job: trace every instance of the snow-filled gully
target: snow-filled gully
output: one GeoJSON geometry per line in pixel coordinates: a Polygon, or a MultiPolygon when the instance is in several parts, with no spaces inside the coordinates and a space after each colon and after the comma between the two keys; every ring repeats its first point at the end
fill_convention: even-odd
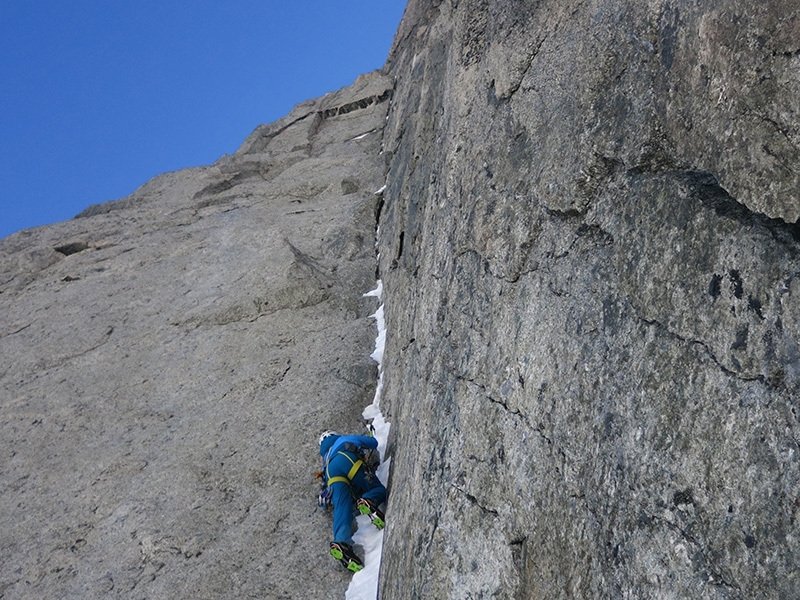
{"type": "MultiPolygon", "coordinates": [[[[379,575],[382,552],[384,531],[376,529],[367,515],[358,515],[357,520],[358,529],[353,537],[353,541],[364,548],[364,568],[353,576],[345,596],[346,600],[377,600],[379,575]]],[[[390,460],[385,457],[386,447],[390,426],[381,413],[380,402],[382,391],[383,368],[382,362],[386,338],[386,330],[384,318],[384,306],[382,302],[373,317],[376,321],[378,333],[375,344],[375,349],[370,357],[378,363],[378,379],[373,403],[365,408],[362,414],[365,419],[372,421],[381,459],[380,465],[376,475],[385,486],[388,482],[390,460]]],[[[382,301],[383,282],[378,280],[376,289],[365,294],[366,297],[375,297],[382,301]]]]}

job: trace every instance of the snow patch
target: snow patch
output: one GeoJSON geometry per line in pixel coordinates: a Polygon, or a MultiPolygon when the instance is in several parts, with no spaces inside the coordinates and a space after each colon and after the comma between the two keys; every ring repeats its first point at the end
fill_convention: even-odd
{"type": "Polygon", "coordinates": [[[373,129],[371,130],[366,132],[355,137],[350,139],[349,141],[355,141],[360,140],[365,138],[372,133],[373,133],[377,130],[373,129]]]}
{"type": "MultiPolygon", "coordinates": [[[[359,515],[357,519],[358,528],[353,537],[354,543],[362,546],[364,550],[364,568],[353,576],[345,596],[346,600],[376,600],[377,596],[384,530],[375,529],[367,515],[359,515]]],[[[382,303],[372,316],[376,321],[378,333],[375,344],[375,349],[371,356],[378,364],[378,380],[373,403],[365,408],[362,414],[365,419],[372,421],[381,459],[381,463],[377,471],[377,476],[385,486],[388,482],[390,459],[385,458],[386,446],[391,425],[384,418],[380,409],[380,403],[383,387],[383,368],[382,363],[386,338],[386,330],[384,316],[384,307],[382,303]]],[[[365,297],[375,297],[382,301],[382,281],[378,280],[376,289],[364,294],[365,297]]]]}

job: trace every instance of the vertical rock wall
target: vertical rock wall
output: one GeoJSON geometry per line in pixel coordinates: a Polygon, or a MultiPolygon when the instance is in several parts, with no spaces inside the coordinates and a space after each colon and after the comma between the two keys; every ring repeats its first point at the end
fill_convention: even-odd
{"type": "Polygon", "coordinates": [[[381,270],[387,302],[384,409],[394,426],[392,486],[381,588],[383,598],[800,598],[800,483],[798,405],[800,390],[800,250],[797,222],[800,212],[800,7],[797,2],[706,3],[687,0],[609,1],[411,0],[388,65],[398,81],[384,143],[392,158],[380,223],[381,270]]]}
{"type": "Polygon", "coordinates": [[[279,122],[258,128],[235,154],[211,166],[161,175],[124,200],[92,207],[72,221],[17,233],[0,242],[0,599],[76,598],[343,598],[350,574],[327,556],[331,519],[316,507],[314,473],[319,466],[317,437],[323,429],[359,430],[361,410],[373,400],[376,366],[369,356],[375,340],[374,300],[361,297],[375,286],[375,216],[386,165],[379,152],[393,81],[374,72],[341,91],[301,105],[279,122]]]}
{"type": "Polygon", "coordinates": [[[374,389],[372,302],[361,296],[375,284],[374,235],[377,215],[388,332],[382,408],[393,423],[393,467],[381,585],[382,598],[800,598],[798,396],[800,392],[800,128],[800,8],[797,1],[768,0],[753,6],[685,0],[410,0],[385,73],[366,75],[344,90],[301,105],[279,122],[258,128],[235,155],[210,166],[160,176],[127,199],[91,208],[71,222],[16,234],[0,241],[0,597],[340,598],[349,578],[325,553],[330,519],[313,508],[316,437],[321,428],[355,430],[374,389]],[[387,182],[382,202],[372,193],[387,182]]]}

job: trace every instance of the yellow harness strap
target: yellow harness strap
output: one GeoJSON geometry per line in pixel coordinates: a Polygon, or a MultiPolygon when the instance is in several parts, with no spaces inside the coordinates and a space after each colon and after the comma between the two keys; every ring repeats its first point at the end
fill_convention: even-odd
{"type": "MultiPolygon", "coordinates": [[[[364,462],[360,460],[354,461],[344,452],[338,451],[337,454],[340,454],[346,457],[352,464],[352,466],[346,477],[341,476],[331,477],[328,478],[327,483],[330,487],[331,483],[342,482],[350,485],[351,481],[361,467],[364,462]]],[[[326,476],[327,474],[327,465],[326,467],[326,476]]]]}
{"type": "Polygon", "coordinates": [[[348,474],[347,479],[352,480],[355,476],[359,469],[362,465],[363,464],[361,460],[356,460],[358,461],[354,462],[352,467],[348,474]]]}

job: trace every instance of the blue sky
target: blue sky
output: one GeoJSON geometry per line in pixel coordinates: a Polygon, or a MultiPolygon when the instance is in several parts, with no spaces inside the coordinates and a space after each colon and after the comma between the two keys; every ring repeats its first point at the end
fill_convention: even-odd
{"type": "Polygon", "coordinates": [[[349,85],[358,75],[383,66],[407,0],[344,0],[337,3],[309,0],[7,0],[0,9],[0,238],[21,229],[71,218],[88,205],[124,197],[158,173],[211,163],[225,153],[232,153],[255,127],[286,115],[296,103],[349,85]]]}

